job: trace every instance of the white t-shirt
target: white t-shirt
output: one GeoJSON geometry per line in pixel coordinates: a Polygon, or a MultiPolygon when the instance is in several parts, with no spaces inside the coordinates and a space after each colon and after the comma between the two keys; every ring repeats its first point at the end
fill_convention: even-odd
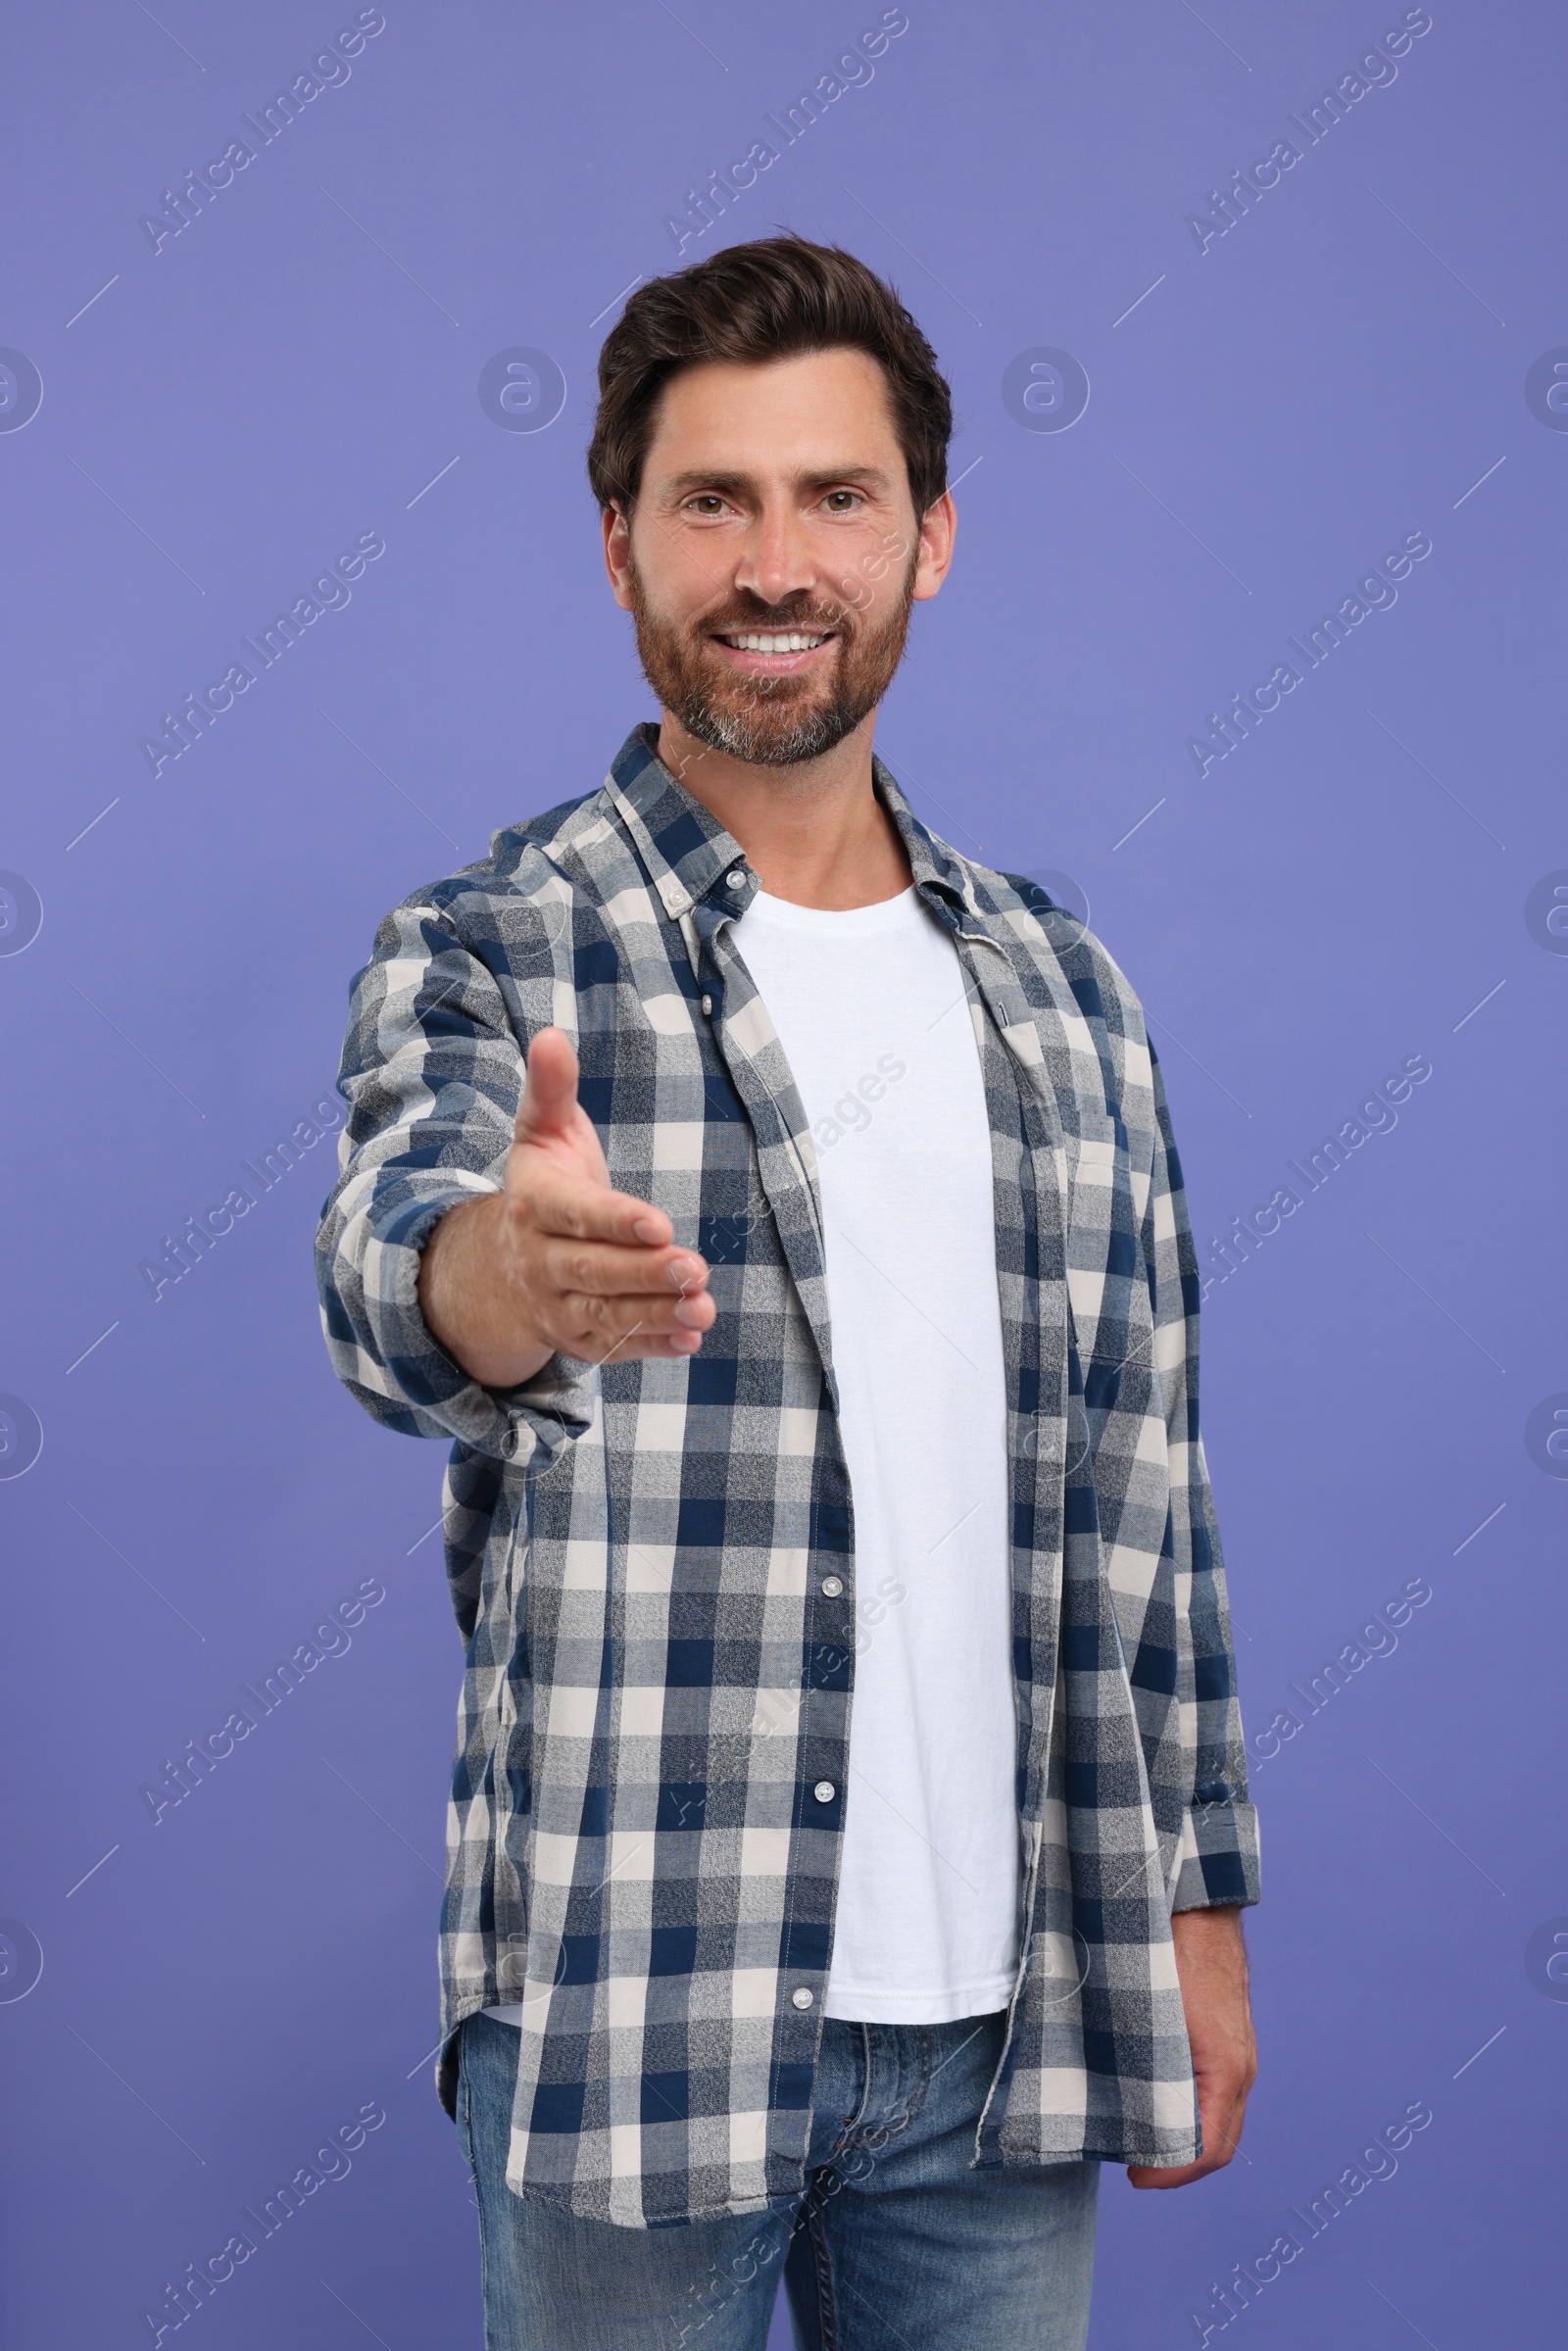
{"type": "MultiPolygon", "coordinates": [[[[1016,1967],[1017,1827],[1005,1407],[990,1138],[980,1060],[955,946],[911,887],[896,898],[848,912],[808,908],[758,893],[733,935],[778,1033],[813,1135],[824,1213],[831,1343],[853,1503],[857,1644],[843,1846],[826,2014],[870,2023],[935,2023],[997,2010],[1010,1999],[1016,1967]]],[[[505,2003],[486,2012],[520,2025],[520,2006],[505,2003]]]]}
{"type": "Polygon", "coordinates": [[[978,1051],[956,948],[911,887],[896,898],[847,912],[810,909],[759,893],[734,937],[777,1030],[813,1135],[824,1215],[831,1342],[853,1503],[857,1641],[843,1849],[826,2014],[880,2023],[940,2023],[1005,2006],[1015,1979],[1018,1866],[1005,1400],[989,1125],[978,1051]]]}

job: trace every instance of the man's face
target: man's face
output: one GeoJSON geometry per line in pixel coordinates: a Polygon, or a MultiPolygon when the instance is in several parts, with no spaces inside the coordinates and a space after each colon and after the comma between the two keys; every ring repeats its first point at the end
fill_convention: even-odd
{"type": "Polygon", "coordinates": [[[633,613],[641,664],[662,705],[700,742],[750,763],[781,766],[821,757],[858,725],[882,699],[902,657],[912,601],[935,594],[951,553],[952,508],[945,495],[919,531],[880,367],[862,351],[840,349],[758,365],[708,363],[680,371],[664,389],[631,524],[606,516],[607,556],[618,602],[633,613]]]}

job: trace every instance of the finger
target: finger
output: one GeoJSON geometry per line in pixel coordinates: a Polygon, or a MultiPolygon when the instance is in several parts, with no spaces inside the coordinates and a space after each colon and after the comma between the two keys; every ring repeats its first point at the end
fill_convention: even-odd
{"type": "Polygon", "coordinates": [[[659,1249],[623,1247],[596,1241],[550,1241],[543,1249],[540,1276],[545,1289],[601,1297],[655,1297],[666,1299],[672,1295],[689,1295],[704,1290],[710,1277],[707,1263],[698,1253],[676,1247],[659,1249]]]}
{"type": "Polygon", "coordinates": [[[537,1033],[526,1053],[524,1089],[514,1123],[515,1141],[536,1141],[548,1134],[564,1134],[577,1104],[578,1059],[569,1039],[560,1028],[548,1027],[537,1033]]]}
{"type": "Polygon", "coordinates": [[[637,1328],[617,1339],[603,1340],[592,1334],[561,1350],[593,1366],[636,1360],[686,1359],[700,1352],[705,1334],[680,1331],[659,1333],[637,1328]]]}
{"type": "Polygon", "coordinates": [[[542,1159],[525,1166],[511,1187],[537,1230],[560,1238],[614,1244],[627,1248],[668,1248],[674,1237],[669,1217],[649,1203],[605,1185],[591,1183],[542,1159]]]}
{"type": "Polygon", "coordinates": [[[1201,2162],[1196,2165],[1171,2169],[1133,2165],[1127,2166],[1127,2176],[1130,2185],[1139,2189],[1169,2189],[1188,2184],[1206,2175],[1208,2166],[1201,2162]]]}
{"type": "Polygon", "coordinates": [[[1241,2106],[1236,2102],[1217,2099],[1211,2105],[1205,2099],[1202,2109],[1203,2151],[1194,2171],[1194,2177],[1201,2177],[1229,2165],[1235,2153],[1241,2126],[1241,2106]]]}
{"type": "Polygon", "coordinates": [[[1229,2162],[1238,2149],[1245,2123],[1247,2093],[1244,2089],[1238,2092],[1224,2120],[1223,2127],[1217,2130],[1214,2144],[1217,2157],[1221,2162],[1229,2162]]]}
{"type": "Polygon", "coordinates": [[[653,1338],[669,1338],[681,1333],[702,1335],[716,1319],[716,1306],[710,1296],[705,1292],[690,1296],[606,1298],[589,1295],[568,1295],[560,1301],[559,1318],[571,1340],[571,1351],[580,1353],[584,1345],[592,1343],[591,1352],[640,1334],[653,1338]]]}

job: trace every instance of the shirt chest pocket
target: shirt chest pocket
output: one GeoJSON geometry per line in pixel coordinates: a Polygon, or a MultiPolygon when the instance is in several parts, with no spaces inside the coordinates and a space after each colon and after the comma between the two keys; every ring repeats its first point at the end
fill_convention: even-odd
{"type": "Polygon", "coordinates": [[[1109,1118],[1065,1139],[1068,1203],[1067,1282],[1080,1361],[1088,1388],[1091,1363],[1117,1367],[1146,1346],[1150,1319],[1147,1295],[1138,1279],[1139,1253],[1133,1208],[1129,1155],[1109,1118]]]}

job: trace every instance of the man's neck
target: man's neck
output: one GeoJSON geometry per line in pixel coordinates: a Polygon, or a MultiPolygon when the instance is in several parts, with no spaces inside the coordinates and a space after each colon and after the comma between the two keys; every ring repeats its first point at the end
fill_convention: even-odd
{"type": "Polygon", "coordinates": [[[897,829],[875,793],[872,778],[873,712],[830,752],[816,759],[781,766],[755,764],[701,744],[665,710],[659,738],[659,759],[740,844],[766,894],[821,910],[847,910],[892,899],[911,884],[911,870],[897,829]]]}

